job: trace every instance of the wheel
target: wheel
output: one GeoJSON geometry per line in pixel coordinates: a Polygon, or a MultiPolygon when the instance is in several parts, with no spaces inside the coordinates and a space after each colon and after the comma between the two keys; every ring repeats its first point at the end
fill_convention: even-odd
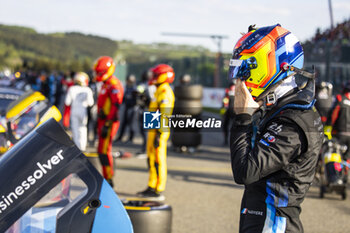
{"type": "Polygon", "coordinates": [[[201,114],[202,110],[202,104],[201,100],[177,100],[175,101],[174,112],[176,114],[186,114],[194,116],[201,114]]]}
{"type": "Polygon", "coordinates": [[[127,211],[133,225],[134,233],[170,233],[172,224],[172,210],[171,206],[155,201],[151,201],[141,198],[134,199],[124,200],[123,203],[126,210],[127,211]]]}
{"type": "Polygon", "coordinates": [[[200,145],[201,143],[201,134],[197,132],[173,132],[171,137],[172,143],[174,147],[184,147],[182,146],[191,147],[196,147],[200,145]]]}
{"type": "Polygon", "coordinates": [[[190,85],[188,86],[176,86],[174,90],[175,97],[180,100],[201,100],[203,96],[203,89],[201,85],[190,85]]]}

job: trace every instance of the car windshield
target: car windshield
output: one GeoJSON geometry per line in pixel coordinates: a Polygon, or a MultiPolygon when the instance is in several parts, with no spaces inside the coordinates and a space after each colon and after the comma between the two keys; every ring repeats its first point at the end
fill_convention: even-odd
{"type": "Polygon", "coordinates": [[[14,133],[15,138],[19,140],[21,138],[34,128],[39,122],[40,120],[41,114],[48,106],[47,102],[43,101],[38,101],[40,102],[36,102],[30,107],[21,115],[17,118],[12,121],[11,124],[12,130],[14,133]]]}
{"type": "Polygon", "coordinates": [[[11,102],[15,100],[11,99],[1,99],[0,97],[0,116],[5,116],[7,107],[8,107],[11,102]]]}
{"type": "Polygon", "coordinates": [[[71,174],[63,180],[48,193],[9,228],[5,233],[20,233],[24,232],[47,233],[56,233],[56,220],[57,216],[63,208],[76,199],[81,198],[85,195],[87,191],[87,187],[85,183],[75,174],[71,174]]]}
{"type": "Polygon", "coordinates": [[[6,135],[5,137],[5,133],[0,133],[0,155],[6,152],[8,147],[7,140],[6,135]]]}

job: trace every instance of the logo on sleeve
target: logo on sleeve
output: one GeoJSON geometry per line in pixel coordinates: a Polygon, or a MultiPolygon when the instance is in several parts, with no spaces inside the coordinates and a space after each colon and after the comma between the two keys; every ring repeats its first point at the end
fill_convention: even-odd
{"type": "Polygon", "coordinates": [[[243,208],[243,211],[242,209],[241,214],[248,214],[262,216],[264,215],[263,211],[252,210],[246,209],[248,208],[243,208]]]}
{"type": "Polygon", "coordinates": [[[268,131],[269,130],[275,134],[278,135],[282,130],[282,128],[283,126],[274,122],[268,127],[268,131]]]}
{"type": "Polygon", "coordinates": [[[262,139],[261,138],[259,142],[264,145],[266,146],[270,146],[271,145],[264,140],[262,139]]]}
{"type": "Polygon", "coordinates": [[[277,140],[276,139],[275,136],[272,135],[268,132],[266,132],[263,136],[263,138],[267,140],[268,142],[273,143],[277,140]]]}
{"type": "Polygon", "coordinates": [[[270,136],[266,139],[268,139],[268,141],[273,143],[274,141],[275,143],[275,137],[274,136],[270,136]]]}

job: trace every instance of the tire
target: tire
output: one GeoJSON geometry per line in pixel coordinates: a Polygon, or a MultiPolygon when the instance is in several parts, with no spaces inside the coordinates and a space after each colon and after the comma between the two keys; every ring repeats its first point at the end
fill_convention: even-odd
{"type": "Polygon", "coordinates": [[[201,114],[202,110],[202,104],[201,100],[176,100],[175,102],[174,113],[177,114],[186,114],[194,116],[199,115],[201,114]]]}
{"type": "Polygon", "coordinates": [[[176,86],[174,90],[174,92],[176,99],[183,100],[201,100],[203,96],[203,87],[200,85],[191,85],[187,86],[176,86]]]}
{"type": "Polygon", "coordinates": [[[180,147],[184,146],[191,147],[198,147],[201,143],[201,134],[196,132],[173,132],[172,135],[171,139],[172,141],[172,145],[175,147],[180,147]]]}
{"type": "Polygon", "coordinates": [[[171,206],[155,201],[149,201],[145,199],[132,199],[124,201],[123,203],[126,210],[127,211],[133,225],[134,233],[170,233],[172,225],[172,210],[171,206]]]}

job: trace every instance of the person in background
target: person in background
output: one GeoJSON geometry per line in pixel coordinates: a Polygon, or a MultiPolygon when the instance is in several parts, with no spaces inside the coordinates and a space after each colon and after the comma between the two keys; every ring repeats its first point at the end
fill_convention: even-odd
{"type": "Polygon", "coordinates": [[[56,77],[57,77],[56,84],[55,100],[54,104],[57,108],[61,109],[61,104],[63,101],[61,100],[63,95],[64,95],[63,88],[62,79],[63,81],[63,73],[58,73],[56,77]]]}
{"type": "Polygon", "coordinates": [[[231,161],[232,170],[235,182],[239,184],[244,184],[244,192],[241,205],[239,233],[276,232],[303,232],[302,224],[299,217],[301,210],[300,206],[314,178],[318,157],[323,141],[323,127],[320,116],[314,106],[314,74],[302,70],[303,64],[303,50],[298,39],[290,32],[278,24],[272,26],[257,28],[250,26],[247,33],[242,36],[235,45],[229,69],[229,79],[237,79],[234,104],[235,120],[231,129],[230,141],[231,161]],[[252,130],[255,124],[257,130],[252,130]]]}
{"type": "Polygon", "coordinates": [[[146,155],[146,141],[147,139],[145,130],[143,127],[143,114],[148,108],[151,98],[148,84],[152,77],[152,73],[148,70],[142,73],[141,78],[141,82],[137,85],[136,89],[137,93],[136,103],[137,107],[137,113],[139,129],[140,133],[142,137],[142,144],[141,149],[137,154],[141,156],[142,155],[146,155]]]}
{"type": "Polygon", "coordinates": [[[40,89],[40,82],[38,82],[38,76],[37,72],[33,71],[28,71],[28,82],[30,86],[33,91],[39,91],[40,89]]]}
{"type": "Polygon", "coordinates": [[[191,76],[188,74],[184,74],[180,76],[179,80],[180,82],[180,86],[189,86],[191,83],[191,76]]]}
{"type": "MultiPolygon", "coordinates": [[[[97,106],[96,104],[89,108],[88,115],[88,141],[90,146],[94,146],[96,141],[98,137],[97,130],[97,106]]],[[[98,93],[99,92],[101,85],[101,83],[96,82],[96,80],[92,78],[90,82],[89,81],[89,86],[91,89],[93,93],[95,103],[96,101],[97,103],[98,93]]],[[[92,71],[91,73],[88,73],[89,77],[93,77],[92,71]]]]}
{"type": "Polygon", "coordinates": [[[50,90],[48,77],[46,73],[47,72],[41,72],[40,77],[39,75],[40,83],[40,91],[46,98],[50,98],[49,97],[50,90]]]}
{"type": "Polygon", "coordinates": [[[136,104],[137,92],[135,84],[136,82],[136,77],[133,75],[128,75],[126,81],[126,85],[123,102],[125,108],[124,111],[123,119],[119,135],[116,141],[121,141],[123,137],[126,128],[128,127],[129,129],[129,137],[128,142],[132,142],[134,136],[133,121],[135,112],[136,104]]]}
{"type": "Polygon", "coordinates": [[[49,91],[48,96],[49,102],[54,105],[56,101],[57,84],[58,76],[57,72],[52,72],[48,77],[47,79],[49,91]]]}
{"type": "Polygon", "coordinates": [[[222,101],[221,115],[223,116],[223,123],[224,141],[224,145],[228,145],[228,143],[229,129],[233,120],[235,115],[233,110],[234,104],[235,92],[235,88],[236,80],[234,79],[230,80],[228,88],[225,89],[225,93],[224,97],[222,101]]]}
{"type": "MultiPolygon", "coordinates": [[[[161,125],[159,129],[151,129],[148,131],[147,146],[147,151],[149,170],[149,177],[148,186],[145,190],[138,193],[139,196],[157,199],[158,200],[164,200],[165,198],[162,194],[166,187],[167,171],[167,141],[170,135],[169,129],[163,128],[161,125]]],[[[174,81],[175,75],[173,68],[171,66],[164,64],[159,64],[152,68],[151,67],[152,77],[150,83],[156,85],[157,88],[153,98],[150,103],[149,108],[149,112],[155,112],[153,117],[160,116],[160,122],[167,122],[169,117],[173,111],[175,98],[172,90],[169,84],[174,81]]]]}
{"type": "Polygon", "coordinates": [[[73,140],[79,149],[84,152],[86,150],[87,140],[87,125],[88,107],[91,107],[94,103],[93,94],[91,90],[88,86],[89,78],[87,74],[83,72],[77,72],[74,77],[74,83],[76,84],[69,88],[68,92],[65,99],[65,105],[70,107],[71,110],[70,115],[71,128],[73,136],[73,140]]]}
{"type": "Polygon", "coordinates": [[[63,76],[62,80],[61,78],[61,82],[63,90],[63,91],[67,93],[69,88],[74,85],[74,81],[73,78],[75,74],[75,72],[66,72],[63,76]]]}
{"type": "MultiPolygon", "coordinates": [[[[65,96],[68,92],[70,87],[74,85],[74,81],[73,78],[75,74],[74,72],[67,72],[61,81],[62,85],[62,89],[64,93],[65,91],[65,96]]],[[[68,106],[64,104],[63,109],[63,115],[62,120],[64,128],[67,129],[70,127],[70,106],[68,106]]],[[[65,97],[64,98],[65,100],[65,97]]]]}
{"type": "Polygon", "coordinates": [[[334,136],[339,142],[339,143],[343,144],[347,146],[347,150],[344,155],[344,159],[346,160],[350,159],[350,81],[348,81],[343,84],[342,94],[337,94],[335,100],[327,118],[325,129],[325,133],[328,137],[328,139],[332,139],[334,136]]]}
{"type": "Polygon", "coordinates": [[[320,81],[316,83],[316,92],[315,97],[317,101],[316,100],[315,106],[318,111],[320,114],[323,123],[326,124],[328,114],[332,106],[333,100],[333,96],[332,94],[333,90],[333,86],[330,82],[320,81]]]}
{"type": "Polygon", "coordinates": [[[98,151],[99,157],[103,170],[103,176],[113,188],[113,177],[114,175],[112,149],[112,141],[118,131],[119,125],[119,108],[122,103],[124,91],[121,81],[113,75],[115,70],[115,64],[112,58],[107,56],[101,56],[96,62],[94,66],[96,81],[103,83],[99,92],[97,103],[97,112],[98,118],[97,122],[98,136],[98,151]]]}

